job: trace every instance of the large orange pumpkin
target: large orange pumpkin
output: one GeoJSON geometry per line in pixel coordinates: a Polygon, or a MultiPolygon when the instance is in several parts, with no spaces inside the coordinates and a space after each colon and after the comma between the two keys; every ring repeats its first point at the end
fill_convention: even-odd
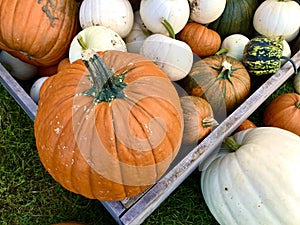
{"type": "Polygon", "coordinates": [[[223,55],[215,55],[201,59],[194,63],[190,73],[183,79],[178,82],[188,94],[205,98],[210,104],[213,109],[215,117],[220,122],[222,118],[226,117],[226,114],[230,113],[242,103],[248,96],[250,92],[250,77],[246,69],[240,61],[231,57],[223,55]]]}
{"type": "Polygon", "coordinates": [[[76,32],[78,27],[78,7],[79,3],[74,0],[25,0],[1,0],[0,7],[0,48],[8,52],[12,55],[26,62],[39,66],[48,66],[57,64],[62,58],[66,56],[70,43],[76,32]]]}
{"type": "Polygon", "coordinates": [[[300,136],[300,95],[296,93],[284,93],[274,98],[266,108],[264,112],[263,119],[264,124],[267,126],[272,126],[281,128],[292,132],[300,136]]]}
{"type": "Polygon", "coordinates": [[[94,198],[105,201],[120,200],[140,193],[157,181],[168,168],[179,150],[183,133],[183,116],[177,91],[167,76],[151,61],[137,54],[117,51],[108,51],[104,53],[95,54],[86,59],[77,61],[72,64],[63,66],[56,74],[47,79],[41,88],[37,114],[34,123],[34,127],[37,147],[42,163],[56,181],[69,190],[89,198],[94,198]]]}

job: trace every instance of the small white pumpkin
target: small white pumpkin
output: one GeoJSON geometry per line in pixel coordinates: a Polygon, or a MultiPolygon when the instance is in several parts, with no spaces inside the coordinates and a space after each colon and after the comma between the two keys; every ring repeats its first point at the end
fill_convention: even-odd
{"type": "Polygon", "coordinates": [[[70,45],[69,52],[69,57],[70,63],[71,63],[79,59],[81,59],[81,54],[84,50],[84,48],[80,45],[78,41],[78,37],[80,36],[85,44],[87,45],[86,48],[90,48],[94,50],[94,51],[117,50],[125,52],[127,51],[126,45],[123,39],[116,32],[109,28],[107,28],[103,26],[90,26],[80,31],[73,39],[70,45]]]}
{"type": "Polygon", "coordinates": [[[165,28],[161,23],[161,18],[165,18],[169,22],[173,28],[175,34],[177,34],[186,24],[189,18],[190,13],[190,9],[189,4],[187,0],[141,0],[140,7],[140,15],[147,29],[148,29],[153,33],[158,33],[168,35],[168,31],[165,28]]]}
{"type": "Polygon", "coordinates": [[[191,14],[190,12],[190,18],[194,21],[203,24],[207,24],[214,21],[219,18],[225,9],[226,4],[226,0],[189,0],[191,14]]]}
{"type": "Polygon", "coordinates": [[[297,35],[299,31],[300,23],[300,5],[296,1],[288,0],[267,0],[262,2],[256,10],[254,14],[253,20],[253,24],[256,31],[261,34],[268,37],[274,37],[283,36],[285,40],[289,42],[294,39],[297,35]]]}
{"type": "Polygon", "coordinates": [[[193,62],[193,53],[190,47],[185,42],[177,40],[162,34],[154,34],[146,38],[143,43],[140,49],[140,54],[145,57],[151,60],[160,67],[160,69],[166,73],[171,81],[176,81],[184,78],[189,72],[192,66],[193,62]]]}
{"type": "Polygon", "coordinates": [[[131,30],[133,25],[134,19],[133,10],[131,5],[129,1],[127,0],[83,0],[79,10],[79,20],[80,24],[83,29],[88,27],[97,25],[104,26],[111,29],[117,33],[123,38],[126,37],[131,30]]]}
{"type": "Polygon", "coordinates": [[[31,87],[30,92],[30,94],[29,92],[31,98],[32,98],[35,103],[38,103],[39,98],[40,94],[40,91],[42,84],[50,77],[46,76],[45,77],[41,77],[36,80],[31,87]]]}
{"type": "MultiPolygon", "coordinates": [[[[285,40],[283,40],[283,49],[282,56],[289,58],[291,57],[291,49],[289,43],[285,40]]],[[[281,65],[282,65],[286,62],[288,61],[285,59],[281,59],[281,65]]]]}
{"type": "Polygon", "coordinates": [[[33,78],[38,72],[38,70],[37,66],[24,62],[17,58],[13,56],[7,52],[3,50],[0,53],[0,62],[8,71],[12,76],[19,80],[29,80],[33,78]]]}
{"type": "Polygon", "coordinates": [[[243,54],[245,46],[249,41],[249,38],[244,35],[240,34],[233,34],[228,36],[222,41],[221,45],[221,49],[227,49],[226,55],[232,57],[236,58],[237,60],[242,61],[243,57],[243,54]]]}
{"type": "Polygon", "coordinates": [[[300,93],[300,69],[294,77],[293,80],[293,85],[295,90],[299,95],[300,93]]]}
{"type": "Polygon", "coordinates": [[[220,225],[256,225],[260,224],[271,225],[300,225],[300,177],[299,173],[300,169],[300,137],[293,133],[283,129],[272,127],[259,127],[238,132],[226,141],[231,146],[236,147],[234,152],[230,152],[228,147],[223,146],[220,150],[219,154],[203,169],[201,176],[201,187],[205,202],[213,215],[220,225]]]}
{"type": "Polygon", "coordinates": [[[127,51],[130,52],[135,53],[139,53],[140,48],[144,40],[149,36],[151,32],[147,30],[143,23],[142,19],[141,19],[139,11],[135,11],[134,16],[134,22],[133,27],[129,34],[126,36],[125,41],[127,47],[127,51]]]}

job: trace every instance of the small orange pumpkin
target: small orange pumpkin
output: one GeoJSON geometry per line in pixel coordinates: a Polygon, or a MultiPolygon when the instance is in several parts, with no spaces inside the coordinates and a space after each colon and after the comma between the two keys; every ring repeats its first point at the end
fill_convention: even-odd
{"type": "Polygon", "coordinates": [[[57,64],[62,58],[66,56],[70,43],[76,33],[78,26],[78,7],[79,3],[74,0],[28,0],[24,1],[16,0],[2,0],[0,10],[0,48],[23,61],[38,66],[48,66],[57,64]]]}
{"type": "Polygon", "coordinates": [[[236,130],[236,132],[242,131],[248,129],[252,128],[256,128],[257,127],[251,120],[247,119],[245,120],[240,124],[236,130]]]}
{"type": "Polygon", "coordinates": [[[209,102],[213,109],[215,118],[224,117],[225,113],[230,113],[246,99],[250,92],[250,77],[242,62],[234,58],[223,55],[215,55],[201,59],[194,63],[190,73],[183,79],[178,82],[178,83],[188,94],[205,98],[209,102]]]}
{"type": "Polygon", "coordinates": [[[218,51],[221,45],[221,38],[219,34],[215,31],[211,29],[210,29],[203,25],[195,22],[188,22],[179,34],[179,39],[185,42],[191,47],[192,51],[200,57],[205,57],[213,55],[218,51]]]}
{"type": "Polygon", "coordinates": [[[213,111],[209,103],[204,99],[199,97],[193,96],[184,96],[180,98],[181,106],[183,111],[184,119],[184,123],[183,144],[189,145],[196,144],[200,141],[204,139],[211,131],[213,127],[218,125],[218,122],[214,119],[213,115],[213,111]]]}
{"type": "Polygon", "coordinates": [[[109,51],[96,54],[87,50],[83,60],[78,60],[68,65],[63,66],[56,75],[49,77],[41,87],[38,109],[34,123],[34,130],[38,152],[42,163],[55,180],[68,190],[86,197],[106,201],[112,201],[119,200],[136,195],[144,191],[161,177],[174,159],[180,147],[183,133],[183,116],[177,91],[167,76],[151,61],[137,54],[118,51],[109,51]]]}
{"type": "Polygon", "coordinates": [[[296,93],[283,93],[285,94],[281,94],[272,100],[269,105],[265,109],[263,117],[263,121],[266,126],[272,126],[281,128],[292,132],[300,136],[300,95],[296,93]]]}

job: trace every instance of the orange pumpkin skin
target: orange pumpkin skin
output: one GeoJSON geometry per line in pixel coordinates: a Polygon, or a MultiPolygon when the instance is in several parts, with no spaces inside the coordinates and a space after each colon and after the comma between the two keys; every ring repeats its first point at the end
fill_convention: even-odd
{"type": "Polygon", "coordinates": [[[175,88],[168,78],[152,61],[148,60],[137,54],[115,51],[110,51],[103,53],[99,53],[106,65],[113,68],[116,74],[120,74],[127,70],[124,81],[127,85],[123,90],[126,97],[122,98],[116,97],[111,102],[102,101],[94,104],[94,97],[79,94],[91,88],[91,81],[86,77],[89,73],[84,64],[79,60],[63,68],[56,74],[47,79],[41,89],[38,110],[34,123],[34,127],[37,147],[42,163],[55,180],[68,190],[86,197],[106,201],[113,201],[136,195],[142,192],[157,181],[167,169],[175,157],[180,147],[183,131],[183,117],[178,94],[175,88]]]}
{"type": "Polygon", "coordinates": [[[79,3],[74,0],[43,0],[39,1],[33,0],[28,0],[24,1],[18,0],[2,0],[0,10],[0,49],[6,50],[7,52],[25,62],[38,66],[49,66],[57,64],[67,53],[69,45],[76,33],[78,26],[78,7],[79,3]]]}
{"type": "Polygon", "coordinates": [[[264,124],[267,126],[272,126],[281,128],[292,132],[300,136],[300,95],[296,93],[286,93],[280,95],[273,99],[270,103],[266,108],[264,112],[263,119],[264,124]]]}
{"type": "Polygon", "coordinates": [[[204,99],[199,97],[193,96],[184,96],[180,98],[180,100],[184,117],[184,126],[183,141],[182,139],[183,144],[190,145],[196,144],[200,141],[204,139],[212,130],[214,126],[218,125],[217,121],[213,118],[213,111],[209,103],[204,99]]]}
{"type": "Polygon", "coordinates": [[[242,103],[248,96],[250,92],[250,77],[244,65],[239,61],[231,57],[223,55],[213,55],[215,56],[210,56],[195,62],[189,74],[185,78],[177,83],[190,95],[202,97],[208,101],[212,107],[214,112],[215,118],[222,118],[226,117],[226,114],[230,113],[242,103]]]}
{"type": "Polygon", "coordinates": [[[251,120],[247,119],[245,120],[240,124],[236,130],[236,132],[242,131],[248,129],[252,128],[256,128],[257,127],[251,120]]]}
{"type": "Polygon", "coordinates": [[[185,42],[191,47],[192,51],[200,57],[205,57],[213,55],[218,51],[221,45],[221,38],[219,34],[215,31],[211,29],[210,29],[203,25],[195,22],[188,22],[179,34],[179,39],[185,42]]]}

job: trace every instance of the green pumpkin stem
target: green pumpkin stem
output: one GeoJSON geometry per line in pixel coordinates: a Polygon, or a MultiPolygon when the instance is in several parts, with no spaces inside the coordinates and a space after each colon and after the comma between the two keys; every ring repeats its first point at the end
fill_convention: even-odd
{"type": "Polygon", "coordinates": [[[230,151],[235,152],[239,149],[241,145],[237,143],[237,141],[232,137],[228,137],[224,139],[224,142],[227,147],[228,147],[230,151]]]}
{"type": "Polygon", "coordinates": [[[294,61],[290,58],[285,56],[281,56],[281,60],[282,59],[289,61],[292,65],[294,70],[294,74],[297,74],[297,69],[294,61]]]}
{"type": "Polygon", "coordinates": [[[210,117],[207,117],[202,120],[202,125],[204,128],[213,127],[219,125],[219,124],[214,118],[210,117]]]}
{"type": "Polygon", "coordinates": [[[232,63],[231,65],[228,61],[224,60],[223,61],[221,67],[214,67],[214,69],[216,69],[220,71],[219,74],[217,78],[217,80],[222,79],[227,79],[231,84],[232,82],[232,80],[231,79],[233,71],[237,70],[233,68],[232,67],[232,63]]]}
{"type": "Polygon", "coordinates": [[[296,102],[295,105],[299,110],[300,108],[300,100],[296,102]]]}
{"type": "Polygon", "coordinates": [[[82,61],[86,66],[90,73],[92,80],[92,87],[81,94],[94,97],[94,103],[96,104],[103,101],[110,102],[116,98],[124,98],[125,96],[123,90],[127,85],[124,81],[125,74],[129,71],[126,71],[119,75],[115,74],[112,68],[108,68],[107,66],[98,54],[94,50],[88,49],[82,52],[82,61]]]}
{"type": "Polygon", "coordinates": [[[79,44],[83,50],[87,50],[88,48],[88,46],[86,42],[84,41],[82,36],[80,35],[78,35],[77,38],[79,44]]]}
{"type": "Polygon", "coordinates": [[[174,40],[175,38],[175,34],[174,30],[172,26],[167,20],[166,18],[162,17],[161,20],[161,22],[168,32],[169,33],[169,37],[173,38],[174,40]]]}
{"type": "Polygon", "coordinates": [[[221,49],[214,54],[217,55],[221,55],[225,53],[228,53],[229,49],[227,48],[223,48],[221,49]]]}

